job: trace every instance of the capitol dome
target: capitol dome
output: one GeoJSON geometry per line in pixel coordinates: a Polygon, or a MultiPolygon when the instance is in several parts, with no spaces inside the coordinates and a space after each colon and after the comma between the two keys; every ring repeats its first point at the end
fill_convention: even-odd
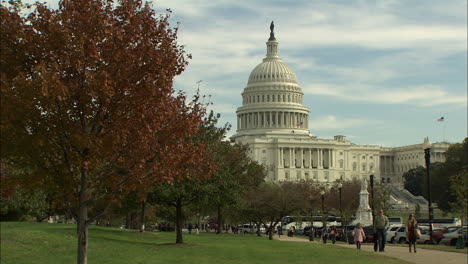
{"type": "Polygon", "coordinates": [[[266,56],[261,63],[252,70],[248,79],[247,85],[242,93],[242,106],[237,109],[237,132],[234,138],[243,136],[262,135],[280,135],[309,136],[308,123],[309,110],[303,104],[303,93],[301,88],[299,87],[296,75],[290,67],[282,61],[278,54],[278,42],[275,38],[272,25],[269,39],[266,43],[267,47],[267,51],[266,56]]]}
{"type": "Polygon", "coordinates": [[[281,59],[271,59],[265,58],[263,62],[254,68],[250,75],[248,80],[248,84],[260,83],[265,82],[284,82],[297,83],[297,78],[295,74],[289,66],[281,61],[281,59]]]}

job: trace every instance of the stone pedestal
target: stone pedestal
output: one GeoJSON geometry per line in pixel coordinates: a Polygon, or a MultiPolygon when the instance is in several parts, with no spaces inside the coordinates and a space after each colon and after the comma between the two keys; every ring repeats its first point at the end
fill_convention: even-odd
{"type": "Polygon", "coordinates": [[[372,225],[372,214],[371,209],[369,206],[369,193],[367,190],[367,183],[366,179],[364,179],[361,184],[361,189],[359,195],[360,200],[359,201],[359,206],[356,214],[356,218],[353,222],[353,224],[360,223],[364,226],[367,225],[372,225]]]}

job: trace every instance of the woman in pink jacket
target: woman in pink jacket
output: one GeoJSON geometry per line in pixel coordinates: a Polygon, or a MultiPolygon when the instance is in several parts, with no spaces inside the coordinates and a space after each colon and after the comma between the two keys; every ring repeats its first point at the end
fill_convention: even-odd
{"type": "Polygon", "coordinates": [[[365,239],[366,238],[365,233],[363,229],[361,224],[359,223],[357,223],[355,228],[352,233],[352,234],[354,238],[355,244],[356,242],[357,249],[361,249],[361,244],[365,239]]]}

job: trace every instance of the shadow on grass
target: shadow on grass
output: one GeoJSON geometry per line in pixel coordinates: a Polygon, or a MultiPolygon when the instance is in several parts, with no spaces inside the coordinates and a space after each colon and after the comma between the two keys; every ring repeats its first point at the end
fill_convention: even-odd
{"type": "Polygon", "coordinates": [[[180,244],[176,243],[158,243],[157,241],[153,242],[143,241],[129,241],[129,240],[122,237],[121,239],[117,238],[112,238],[104,236],[100,236],[95,234],[91,236],[94,239],[99,239],[105,241],[113,242],[121,244],[126,244],[134,246],[136,245],[147,246],[158,246],[156,247],[163,246],[186,247],[187,247],[202,246],[198,244],[192,244],[184,243],[180,244]]]}

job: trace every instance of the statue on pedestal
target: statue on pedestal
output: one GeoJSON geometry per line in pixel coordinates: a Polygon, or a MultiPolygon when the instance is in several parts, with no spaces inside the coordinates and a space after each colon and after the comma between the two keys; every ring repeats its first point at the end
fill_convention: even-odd
{"type": "Polygon", "coordinates": [[[274,34],[274,22],[272,21],[270,25],[270,38],[267,40],[270,41],[276,40],[274,34]]]}

